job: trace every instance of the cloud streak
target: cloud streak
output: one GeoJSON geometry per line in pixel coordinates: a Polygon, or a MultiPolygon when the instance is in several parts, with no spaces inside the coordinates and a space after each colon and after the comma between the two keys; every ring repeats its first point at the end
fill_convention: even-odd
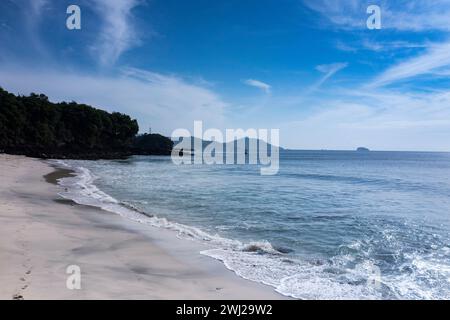
{"type": "Polygon", "coordinates": [[[282,141],[283,145],[293,148],[315,149],[319,146],[326,149],[354,150],[357,146],[366,146],[374,150],[419,151],[450,151],[450,144],[447,139],[450,132],[450,91],[416,94],[405,92],[381,89],[371,90],[360,89],[337,92],[331,97],[320,99],[314,103],[317,105],[316,111],[305,116],[298,120],[286,122],[278,126],[286,139],[282,141]],[[298,136],[302,138],[299,146],[298,136]]]}
{"type": "Polygon", "coordinates": [[[114,64],[123,53],[139,43],[139,39],[132,22],[132,10],[142,2],[138,0],[93,0],[94,8],[98,14],[102,17],[103,23],[98,39],[98,44],[92,46],[93,54],[98,57],[101,65],[106,66],[114,64]]]}
{"type": "MultiPolygon", "coordinates": [[[[436,0],[432,1],[426,0],[405,0],[391,1],[383,0],[376,3],[382,10],[382,28],[403,31],[412,31],[416,32],[431,31],[443,31],[450,32],[450,24],[447,19],[450,15],[450,1],[446,0],[436,0]]],[[[311,10],[318,13],[325,18],[328,22],[341,29],[365,29],[368,16],[366,10],[368,6],[374,4],[373,1],[365,0],[303,0],[303,4],[311,10]]]]}
{"type": "Polygon", "coordinates": [[[376,87],[388,85],[400,81],[414,78],[418,76],[437,71],[442,68],[450,66],[450,42],[442,44],[435,45],[425,53],[416,57],[406,60],[386,70],[369,84],[369,87],[376,87]]]}
{"type": "Polygon", "coordinates": [[[149,125],[157,132],[170,136],[173,129],[184,128],[191,130],[195,120],[204,120],[205,126],[223,128],[225,109],[229,106],[216,93],[206,88],[192,84],[181,78],[133,68],[127,68],[115,75],[109,77],[91,74],[67,73],[61,70],[54,70],[40,71],[3,66],[0,70],[0,82],[5,89],[16,94],[28,94],[32,92],[44,93],[53,101],[76,101],[80,103],[85,103],[104,110],[122,112],[138,119],[141,130],[146,131],[149,125]]]}
{"type": "Polygon", "coordinates": [[[40,15],[45,8],[48,4],[48,0],[31,0],[30,2],[33,14],[40,15]]]}
{"type": "Polygon", "coordinates": [[[317,89],[321,86],[330,78],[335,74],[348,66],[348,63],[335,63],[331,64],[327,64],[321,65],[316,66],[316,70],[322,73],[324,73],[324,76],[315,84],[313,88],[317,89]]]}
{"type": "Polygon", "coordinates": [[[259,89],[268,94],[271,92],[271,86],[268,84],[258,80],[250,79],[248,79],[243,82],[246,84],[246,85],[254,87],[259,89]]]}

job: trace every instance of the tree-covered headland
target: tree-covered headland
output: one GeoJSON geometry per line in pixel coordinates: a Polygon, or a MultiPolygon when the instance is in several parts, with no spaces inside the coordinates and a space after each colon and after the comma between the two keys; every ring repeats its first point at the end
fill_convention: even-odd
{"type": "Polygon", "coordinates": [[[44,158],[101,159],[123,158],[133,154],[170,154],[173,144],[171,140],[159,135],[151,135],[137,136],[139,129],[137,121],[124,114],[115,112],[111,113],[83,104],[71,102],[52,103],[44,94],[32,94],[28,96],[17,96],[0,88],[0,152],[44,158]]]}

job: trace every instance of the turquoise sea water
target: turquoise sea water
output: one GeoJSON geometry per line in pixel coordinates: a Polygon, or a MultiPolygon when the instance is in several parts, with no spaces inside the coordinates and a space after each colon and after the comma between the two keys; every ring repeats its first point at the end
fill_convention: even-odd
{"type": "Polygon", "coordinates": [[[450,299],[450,153],[290,151],[281,153],[279,174],[274,176],[261,176],[258,166],[240,165],[193,165],[175,166],[169,157],[135,157],[121,161],[64,161],[78,172],[78,176],[61,181],[69,190],[62,195],[81,203],[99,206],[139,222],[174,230],[182,238],[209,243],[212,249],[201,253],[224,262],[228,268],[245,278],[269,284],[282,294],[303,299],[450,299]]]}

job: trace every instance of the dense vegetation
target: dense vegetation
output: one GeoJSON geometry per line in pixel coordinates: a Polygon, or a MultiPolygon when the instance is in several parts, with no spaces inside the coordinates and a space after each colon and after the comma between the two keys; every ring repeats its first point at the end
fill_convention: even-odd
{"type": "Polygon", "coordinates": [[[146,155],[168,155],[171,153],[174,144],[173,141],[159,134],[144,134],[136,137],[134,141],[132,150],[133,154],[146,155]]]}
{"type": "MultiPolygon", "coordinates": [[[[110,113],[86,105],[73,102],[51,103],[45,95],[32,94],[28,96],[15,96],[0,88],[0,152],[47,158],[80,158],[87,159],[110,158],[120,158],[132,154],[134,140],[139,129],[137,121],[132,119],[127,115],[119,113],[110,113]]],[[[164,148],[157,144],[155,149],[164,148]]]]}

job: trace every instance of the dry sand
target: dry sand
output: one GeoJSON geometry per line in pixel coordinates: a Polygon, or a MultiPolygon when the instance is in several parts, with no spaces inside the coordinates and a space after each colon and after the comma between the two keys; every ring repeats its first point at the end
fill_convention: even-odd
{"type": "Polygon", "coordinates": [[[201,299],[284,299],[273,288],[239,278],[217,261],[199,254],[204,247],[189,241],[179,240],[172,232],[139,224],[96,208],[79,205],[63,199],[57,195],[61,187],[49,182],[65,172],[57,172],[47,163],[36,159],[0,154],[0,299],[201,299]],[[81,267],[81,290],[68,290],[65,284],[69,275],[65,272],[70,264],[81,267]]]}

